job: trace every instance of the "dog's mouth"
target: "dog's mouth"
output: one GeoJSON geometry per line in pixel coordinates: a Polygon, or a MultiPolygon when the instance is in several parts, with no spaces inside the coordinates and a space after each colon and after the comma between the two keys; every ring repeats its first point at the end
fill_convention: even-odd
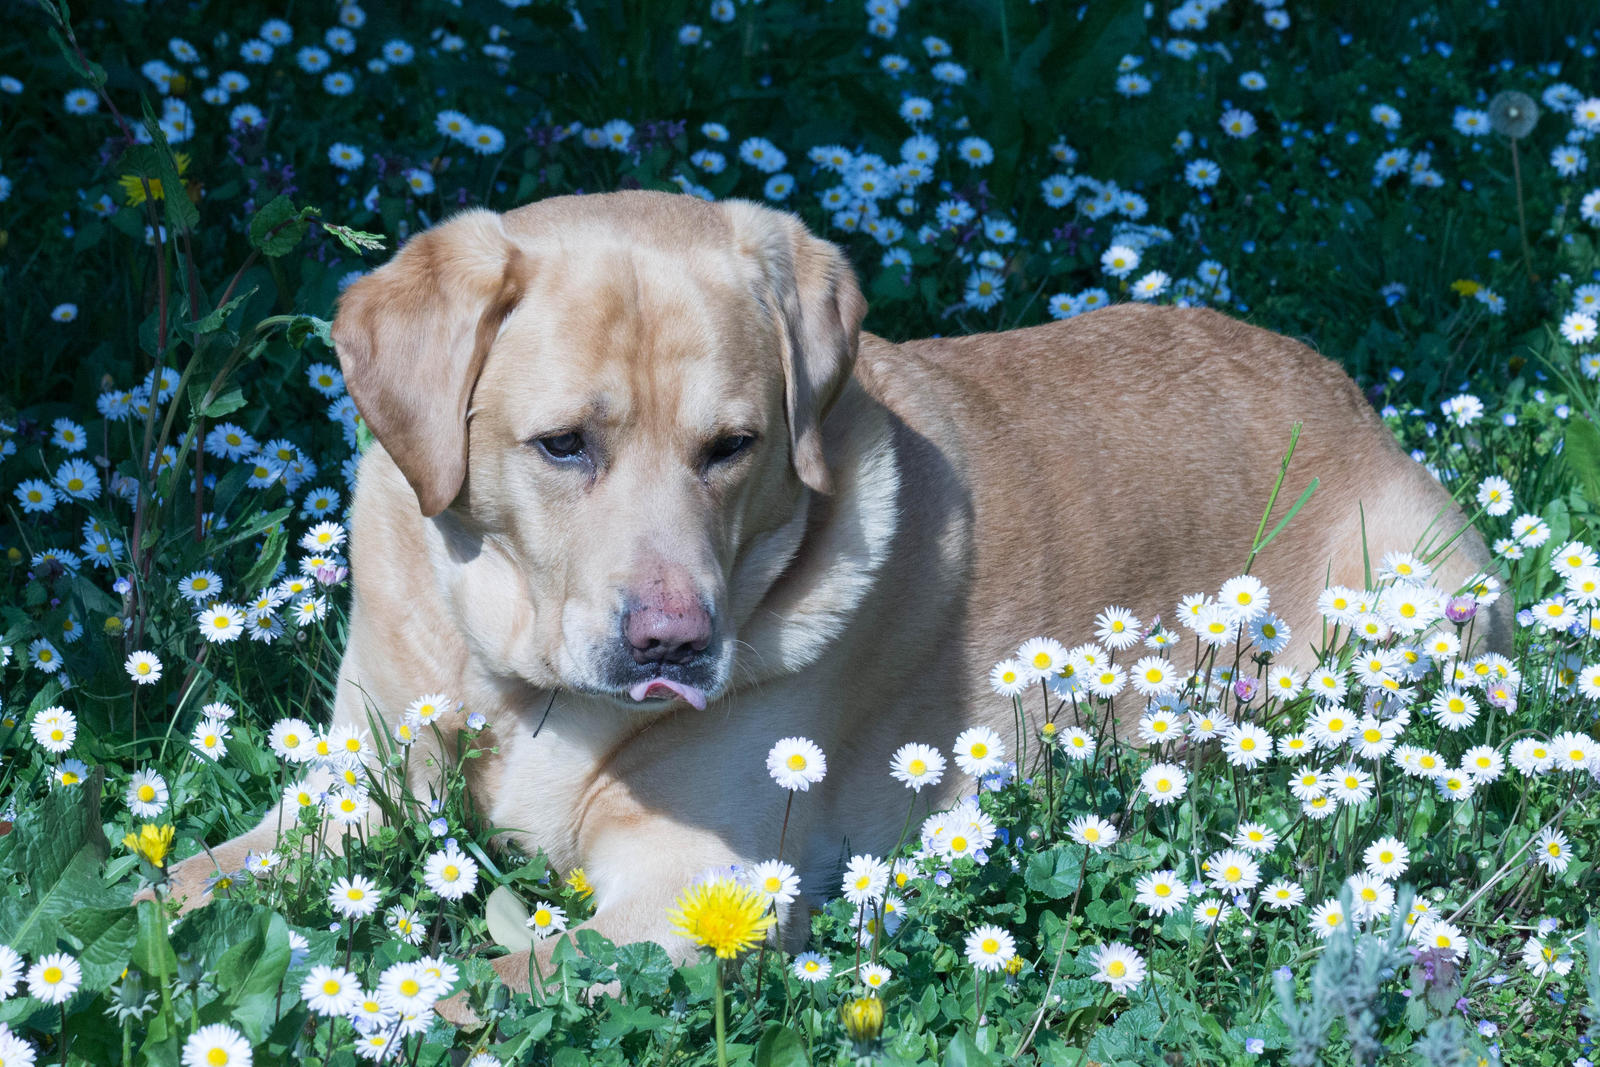
{"type": "Polygon", "coordinates": [[[681,698],[697,710],[704,710],[707,704],[707,699],[705,691],[695,686],[664,677],[659,676],[633,684],[628,691],[629,697],[639,703],[664,700],[668,701],[681,698]]]}

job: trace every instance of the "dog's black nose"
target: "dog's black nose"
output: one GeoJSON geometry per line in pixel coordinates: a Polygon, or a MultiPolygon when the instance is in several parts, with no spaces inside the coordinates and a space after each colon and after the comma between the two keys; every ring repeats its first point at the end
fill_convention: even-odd
{"type": "Polygon", "coordinates": [[[667,600],[660,604],[640,606],[628,612],[623,621],[623,632],[636,664],[687,664],[710,643],[712,626],[710,615],[697,601],[689,600],[675,602],[667,600]]]}

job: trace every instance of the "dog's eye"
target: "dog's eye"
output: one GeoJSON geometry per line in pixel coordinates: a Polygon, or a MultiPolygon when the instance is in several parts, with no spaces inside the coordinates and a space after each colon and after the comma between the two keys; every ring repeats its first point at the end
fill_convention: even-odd
{"type": "Polygon", "coordinates": [[[582,456],[585,451],[585,441],[581,432],[569,431],[564,433],[538,438],[536,444],[552,460],[567,460],[582,456]]]}
{"type": "Polygon", "coordinates": [[[755,435],[730,435],[721,438],[714,442],[710,448],[707,455],[708,462],[713,464],[725,462],[734,458],[750,447],[756,440],[755,435]]]}

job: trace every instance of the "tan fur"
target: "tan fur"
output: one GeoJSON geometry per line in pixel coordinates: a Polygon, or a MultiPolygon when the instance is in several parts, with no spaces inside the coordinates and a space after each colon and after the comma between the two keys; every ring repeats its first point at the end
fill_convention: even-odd
{"type": "MultiPolygon", "coordinates": [[[[1294,420],[1305,428],[1276,512],[1280,516],[1313,476],[1321,488],[1254,567],[1297,636],[1292,656],[1303,663],[1321,631],[1314,600],[1326,581],[1362,586],[1362,525],[1372,556],[1452,537],[1465,521],[1445,491],[1401,451],[1342,370],[1298,343],[1211,312],[1123,305],[1026,331],[895,344],[857,331],[865,305],[844,258],[790,217],[755,205],[628,193],[544,201],[498,217],[475,211],[423,234],[345,296],[334,332],[351,391],[382,443],[363,458],[352,523],[354,602],[334,721],[395,720],[417,695],[444,690],[488,717],[495,754],[472,764],[474,793],[487,821],[564,870],[582,866],[595,888],[593,927],[618,942],[655,939],[683,958],[691,949],[666,920],[671,898],[704,868],[758,862],[775,854],[786,797],[763,767],[772,742],[798,733],[828,753],[829,778],[795,800],[785,850],[810,898],[832,896],[848,852],[883,852],[896,841],[908,795],[887,773],[890,752],[911,739],[947,748],[965,726],[986,722],[1010,739],[1010,704],[989,692],[987,669],[1031,635],[1086,641],[1098,610],[1119,603],[1148,618],[1241,572],[1294,420]],[[605,643],[615,639],[619,591],[674,582],[708,596],[728,639],[708,709],[633,702],[596,681],[605,643]],[[591,477],[553,467],[528,441],[579,425],[604,446],[591,477]],[[730,431],[759,433],[755,447],[729,468],[700,469],[704,443],[730,431]]],[[[1489,558],[1470,530],[1441,567],[1441,585],[1457,584],[1489,558]]],[[[214,850],[223,870],[273,843],[274,812],[257,829],[214,850]]],[[[213,866],[204,856],[178,867],[177,883],[192,892],[213,866]]],[[[498,964],[508,983],[526,989],[526,957],[498,964]]],[[[791,945],[805,937],[803,903],[783,917],[791,945]]],[[[953,767],[935,801],[951,800],[962,784],[953,767]]],[[[411,761],[423,796],[430,770],[421,753],[411,761]]]]}

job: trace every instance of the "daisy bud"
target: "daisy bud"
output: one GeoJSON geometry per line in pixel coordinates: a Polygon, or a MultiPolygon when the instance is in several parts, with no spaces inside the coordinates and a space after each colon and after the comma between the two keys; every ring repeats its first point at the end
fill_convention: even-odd
{"type": "Polygon", "coordinates": [[[1464,595],[1451,598],[1447,604],[1445,611],[1446,618],[1455,625],[1463,625],[1474,618],[1478,608],[1477,599],[1469,595],[1464,595]]]}

